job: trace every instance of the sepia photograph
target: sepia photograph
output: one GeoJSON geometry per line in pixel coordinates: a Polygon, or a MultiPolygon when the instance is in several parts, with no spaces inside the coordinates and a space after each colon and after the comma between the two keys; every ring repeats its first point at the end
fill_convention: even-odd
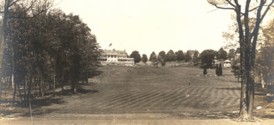
{"type": "Polygon", "coordinates": [[[0,125],[7,125],[274,125],[274,120],[274,63],[274,0],[129,0],[0,0],[0,125]]]}

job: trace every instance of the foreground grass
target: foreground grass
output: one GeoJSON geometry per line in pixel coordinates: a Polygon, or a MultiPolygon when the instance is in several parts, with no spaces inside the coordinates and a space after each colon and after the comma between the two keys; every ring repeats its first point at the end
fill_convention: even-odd
{"type": "Polygon", "coordinates": [[[220,77],[215,77],[215,70],[208,70],[208,76],[203,76],[202,74],[203,70],[196,67],[162,67],[158,68],[152,67],[133,67],[111,66],[100,67],[101,72],[103,73],[91,79],[89,84],[82,84],[78,94],[68,96],[64,95],[59,96],[51,100],[40,100],[38,105],[33,107],[35,108],[33,113],[34,117],[46,118],[50,117],[51,118],[59,117],[63,118],[78,117],[92,117],[96,119],[99,118],[110,118],[110,119],[123,117],[124,118],[138,118],[143,119],[147,118],[168,119],[172,118],[187,119],[213,119],[234,118],[238,116],[239,97],[240,91],[240,85],[234,77],[229,69],[224,69],[224,76],[220,77]],[[151,114],[148,118],[146,114],[151,114]],[[39,105],[44,102],[46,104],[39,105]]]}

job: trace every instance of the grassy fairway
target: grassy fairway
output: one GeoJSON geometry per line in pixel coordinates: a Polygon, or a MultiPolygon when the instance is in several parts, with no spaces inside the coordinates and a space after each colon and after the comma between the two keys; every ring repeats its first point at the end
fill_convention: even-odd
{"type": "Polygon", "coordinates": [[[202,69],[195,67],[163,67],[159,68],[151,67],[132,67],[110,66],[106,66],[99,69],[104,72],[98,76],[94,77],[91,81],[96,82],[81,86],[89,93],[83,94],[79,94],[71,97],[69,96],[63,98],[64,104],[58,104],[42,107],[51,111],[55,109],[54,113],[67,114],[109,114],[116,113],[114,114],[127,113],[156,113],[179,114],[184,113],[197,114],[212,114],[212,112],[219,113],[237,111],[239,105],[240,85],[231,73],[229,69],[224,70],[224,76],[219,78],[215,76],[215,70],[209,70],[206,77],[202,75],[202,69]]]}

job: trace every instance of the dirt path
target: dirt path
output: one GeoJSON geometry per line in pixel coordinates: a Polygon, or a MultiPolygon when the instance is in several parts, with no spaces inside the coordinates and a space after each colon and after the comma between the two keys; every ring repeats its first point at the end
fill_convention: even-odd
{"type": "Polygon", "coordinates": [[[228,119],[208,120],[201,120],[173,119],[118,119],[91,119],[87,118],[77,119],[73,118],[69,117],[71,118],[61,119],[54,119],[42,118],[30,120],[25,119],[13,120],[3,120],[5,121],[0,120],[0,124],[3,125],[273,125],[274,121],[273,118],[271,121],[270,119],[264,120],[259,120],[252,122],[242,122],[235,120],[228,119]]]}

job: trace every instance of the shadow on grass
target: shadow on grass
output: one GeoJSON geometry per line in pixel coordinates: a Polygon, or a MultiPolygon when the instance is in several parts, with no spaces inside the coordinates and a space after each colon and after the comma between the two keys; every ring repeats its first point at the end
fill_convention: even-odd
{"type": "MultiPolygon", "coordinates": [[[[65,98],[69,98],[69,96],[83,94],[90,94],[97,93],[100,91],[98,90],[91,90],[82,88],[78,88],[76,93],[71,93],[73,92],[69,89],[70,90],[64,90],[59,93],[46,93],[44,97],[39,97],[33,98],[31,102],[32,106],[32,115],[35,116],[41,116],[49,114],[57,111],[61,109],[50,108],[46,108],[45,106],[58,105],[63,105],[67,103],[68,102],[64,101],[65,98]]],[[[12,103],[12,101],[10,100],[0,100],[0,104],[3,105],[5,104],[7,106],[1,106],[0,114],[4,117],[30,117],[29,108],[26,102],[22,101],[16,101],[16,103],[12,103]]]]}
{"type": "Polygon", "coordinates": [[[270,111],[272,112],[256,112],[255,111],[254,116],[262,119],[274,119],[274,114],[273,113],[274,111],[270,111]]]}
{"type": "Polygon", "coordinates": [[[56,92],[52,91],[54,90],[46,92],[45,95],[46,96],[70,96],[78,94],[92,94],[100,92],[98,91],[100,90],[85,89],[85,88],[81,86],[78,88],[77,89],[76,93],[73,93],[71,89],[64,89],[60,91],[56,92]]]}
{"type": "Polygon", "coordinates": [[[204,111],[206,112],[184,112],[176,114],[177,113],[171,113],[173,117],[174,116],[182,119],[234,119],[239,117],[239,113],[235,112],[236,113],[230,112],[212,112],[208,111],[210,112],[204,111]]]}
{"type": "Polygon", "coordinates": [[[236,90],[240,91],[242,89],[239,87],[228,87],[224,88],[218,88],[216,89],[227,90],[236,90]]]}
{"type": "Polygon", "coordinates": [[[80,88],[76,90],[78,91],[77,92],[81,94],[91,94],[98,93],[100,91],[98,90],[91,90],[80,88]]]}
{"type": "MultiPolygon", "coordinates": [[[[37,109],[33,111],[32,114],[33,117],[39,117],[40,115],[40,117],[44,115],[52,113],[57,111],[60,109],[37,109]]],[[[22,117],[30,117],[30,113],[28,112],[26,112],[20,115],[22,117]]]]}
{"type": "Polygon", "coordinates": [[[274,119],[274,115],[263,115],[265,116],[261,116],[261,118],[274,119]]]}
{"type": "Polygon", "coordinates": [[[65,102],[61,99],[63,98],[38,98],[40,99],[36,99],[32,101],[32,106],[34,109],[37,108],[41,108],[43,106],[49,106],[53,104],[64,104],[65,102]]]}

